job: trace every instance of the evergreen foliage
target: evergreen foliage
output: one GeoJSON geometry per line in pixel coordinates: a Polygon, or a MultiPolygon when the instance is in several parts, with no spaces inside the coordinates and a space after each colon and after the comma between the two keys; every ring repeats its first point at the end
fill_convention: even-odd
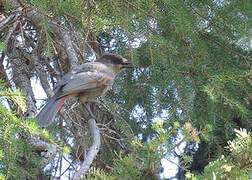
{"type": "MultiPolygon", "coordinates": [[[[17,113],[22,113],[18,110],[20,109],[23,113],[26,109],[23,93],[19,90],[5,89],[3,82],[0,82],[0,142],[0,179],[34,179],[38,173],[38,168],[43,167],[43,162],[41,162],[41,158],[39,155],[39,150],[35,149],[29,143],[28,139],[31,138],[39,137],[44,140],[53,144],[57,144],[54,139],[46,130],[39,129],[35,123],[35,119],[29,118],[31,119],[24,120],[23,118],[19,118],[17,113]],[[16,113],[6,108],[7,101],[12,101],[14,105],[17,105],[17,111],[16,113]]],[[[59,145],[57,145],[62,152],[69,153],[68,147],[62,147],[59,145]]]]}
{"type": "Polygon", "coordinates": [[[228,145],[226,148],[230,151],[229,155],[225,157],[224,155],[220,157],[216,160],[212,162],[210,162],[208,166],[205,167],[204,172],[203,174],[198,174],[196,175],[189,173],[186,174],[187,179],[197,180],[198,179],[237,179],[241,180],[246,179],[250,179],[251,165],[252,149],[252,137],[250,132],[250,134],[245,130],[247,129],[243,129],[239,130],[235,130],[236,132],[236,137],[233,141],[228,141],[228,145]]]}
{"type": "Polygon", "coordinates": [[[3,104],[7,100],[12,100],[16,104],[17,104],[20,109],[25,110],[25,102],[21,93],[19,90],[13,91],[15,90],[7,89],[8,90],[3,89],[3,84],[1,81],[0,88],[0,120],[1,118],[0,125],[0,148],[1,146],[0,153],[0,179],[19,179],[34,178],[34,175],[36,175],[36,169],[39,165],[38,162],[40,162],[39,157],[32,148],[28,144],[23,137],[25,135],[30,135],[34,132],[31,129],[32,125],[29,125],[21,119],[17,117],[15,113],[7,109],[3,104]]]}
{"type": "MultiPolygon", "coordinates": [[[[17,12],[17,7],[22,7],[21,15],[1,28],[1,63],[8,62],[2,70],[10,70],[16,57],[23,57],[25,67],[20,73],[25,76],[39,80],[48,97],[50,86],[54,87],[56,83],[73,65],[66,50],[70,48],[61,37],[67,33],[58,33],[54,28],[54,24],[58,29],[67,31],[69,35],[78,59],[78,65],[104,53],[117,53],[132,61],[135,66],[133,70],[124,73],[116,79],[113,89],[103,98],[101,104],[97,103],[92,105],[97,117],[102,136],[102,147],[86,179],[156,179],[159,172],[161,159],[176,156],[179,160],[177,178],[200,179],[248,179],[251,164],[252,74],[251,38],[252,26],[252,4],[245,0],[206,0],[202,1],[194,0],[106,0],[49,0],[25,0],[15,6],[7,0],[0,3],[2,12],[6,17],[17,12]],[[20,27],[16,26],[9,41],[6,41],[10,26],[19,19],[20,27]],[[27,14],[33,10],[41,17],[39,23],[27,14]],[[179,154],[174,150],[185,142],[185,147],[179,154]],[[21,52],[18,56],[10,50],[15,48],[21,52]]],[[[16,177],[34,178],[36,166],[45,167],[37,163],[39,157],[19,135],[33,136],[38,135],[57,143],[60,151],[48,171],[51,177],[59,171],[64,174],[61,169],[63,159],[61,146],[67,146],[71,151],[67,159],[71,162],[67,171],[71,177],[84,159],[85,149],[82,145],[84,141],[90,144],[90,137],[87,131],[86,114],[80,106],[68,101],[64,111],[48,129],[54,138],[49,135],[30,123],[31,119],[23,120],[1,105],[0,122],[0,171],[5,178],[16,177]],[[20,157],[22,161],[31,160],[26,167],[20,165],[20,157]]],[[[25,105],[19,90],[14,91],[2,86],[0,98],[9,100],[25,111],[25,105]]],[[[19,85],[11,79],[13,71],[9,72],[6,83],[18,89],[19,85]]],[[[24,92],[26,97],[34,92],[24,92]]]]}

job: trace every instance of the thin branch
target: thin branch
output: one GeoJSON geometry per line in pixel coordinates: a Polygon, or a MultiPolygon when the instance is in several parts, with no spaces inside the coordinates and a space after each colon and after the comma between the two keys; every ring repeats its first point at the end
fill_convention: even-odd
{"type": "MultiPolygon", "coordinates": [[[[7,35],[4,40],[4,43],[7,44],[8,44],[8,42],[10,38],[17,26],[19,22],[17,21],[15,21],[13,25],[9,30],[7,35]]],[[[18,16],[17,15],[15,19],[17,19],[18,16]]]]}
{"type": "Polygon", "coordinates": [[[70,168],[75,166],[73,166],[74,161],[70,162],[68,160],[68,159],[63,156],[61,157],[65,158],[63,159],[69,163],[69,165],[59,176],[60,177],[64,175],[67,171],[70,171],[70,168]]]}
{"type": "Polygon", "coordinates": [[[82,53],[83,57],[85,53],[85,44],[87,43],[87,39],[90,31],[91,21],[91,10],[92,10],[89,4],[89,1],[87,1],[87,5],[89,6],[87,21],[87,26],[85,31],[85,35],[83,45],[82,53]]]}
{"type": "MultiPolygon", "coordinates": [[[[71,67],[72,68],[77,65],[78,65],[78,61],[77,54],[74,49],[69,31],[55,22],[54,21],[50,21],[49,26],[50,26],[50,30],[60,36],[61,40],[63,41],[66,52],[67,55],[70,61],[71,67]]],[[[43,20],[39,13],[34,10],[32,10],[26,12],[26,15],[29,20],[31,20],[34,25],[35,26],[39,27],[40,22],[44,21],[43,20]]]]}
{"type": "Polygon", "coordinates": [[[245,56],[242,54],[234,50],[218,41],[211,37],[207,34],[206,33],[198,32],[200,36],[204,37],[211,41],[217,45],[225,49],[227,49],[231,52],[237,55],[246,61],[247,64],[249,68],[251,68],[248,62],[247,63],[247,59],[248,61],[252,61],[252,58],[245,56]]]}
{"type": "Polygon", "coordinates": [[[10,23],[11,19],[13,21],[15,21],[16,17],[15,16],[17,15],[14,14],[12,14],[10,15],[1,22],[0,23],[0,30],[1,32],[3,28],[5,28],[7,23],[10,23]]]}
{"type": "Polygon", "coordinates": [[[200,73],[189,71],[191,72],[184,71],[176,70],[176,72],[181,74],[193,76],[205,76],[208,74],[204,73],[200,73]]]}
{"type": "Polygon", "coordinates": [[[182,169],[187,172],[190,172],[190,170],[182,166],[181,166],[178,164],[168,159],[167,159],[170,163],[174,164],[180,168],[181,169],[182,169]]]}
{"type": "Polygon", "coordinates": [[[37,51],[35,48],[31,54],[30,53],[31,59],[33,59],[34,66],[36,71],[37,72],[40,79],[41,84],[46,93],[48,97],[52,97],[53,96],[53,92],[50,86],[50,85],[47,80],[47,74],[40,62],[42,61],[39,61],[39,57],[37,53],[37,51]]]}
{"type": "Polygon", "coordinates": [[[145,15],[156,19],[157,18],[153,15],[146,12],[142,9],[136,6],[130,2],[126,0],[124,0],[122,1],[129,5],[132,9],[135,9],[140,11],[145,14],[145,15]]]}

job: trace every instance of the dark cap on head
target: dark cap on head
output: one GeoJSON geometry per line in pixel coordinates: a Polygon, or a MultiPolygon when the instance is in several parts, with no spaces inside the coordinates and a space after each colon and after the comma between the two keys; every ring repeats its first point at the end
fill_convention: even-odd
{"type": "Polygon", "coordinates": [[[108,63],[112,63],[116,65],[122,65],[125,67],[123,68],[128,68],[132,67],[131,64],[133,64],[126,59],[121,56],[116,54],[109,53],[107,54],[102,55],[98,60],[97,58],[97,62],[108,63]]]}

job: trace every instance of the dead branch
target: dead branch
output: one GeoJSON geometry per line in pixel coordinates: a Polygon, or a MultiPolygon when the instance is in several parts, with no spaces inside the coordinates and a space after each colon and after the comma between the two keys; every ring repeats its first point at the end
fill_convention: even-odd
{"type": "Polygon", "coordinates": [[[86,158],[81,166],[80,170],[76,172],[73,178],[73,180],[78,180],[84,177],[89,168],[95,157],[99,151],[100,145],[101,144],[100,133],[99,128],[97,127],[95,119],[91,118],[90,120],[89,118],[89,125],[91,133],[93,140],[93,144],[90,148],[87,154],[86,158]]]}

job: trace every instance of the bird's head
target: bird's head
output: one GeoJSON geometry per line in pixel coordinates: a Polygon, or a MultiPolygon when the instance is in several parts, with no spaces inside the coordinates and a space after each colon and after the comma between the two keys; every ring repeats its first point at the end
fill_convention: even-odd
{"type": "Polygon", "coordinates": [[[130,62],[125,58],[123,58],[123,57],[119,55],[113,54],[109,53],[111,54],[105,54],[98,59],[97,62],[100,62],[107,65],[108,66],[113,69],[113,71],[117,74],[122,71],[133,67],[131,62],[130,62]]]}

